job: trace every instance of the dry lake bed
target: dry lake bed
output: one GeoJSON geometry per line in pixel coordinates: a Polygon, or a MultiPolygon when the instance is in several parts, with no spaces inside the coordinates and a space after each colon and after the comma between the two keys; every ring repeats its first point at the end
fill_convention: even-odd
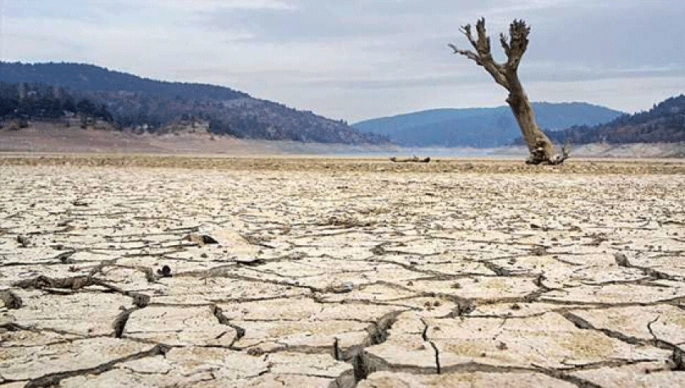
{"type": "Polygon", "coordinates": [[[0,387],[143,387],[148,386],[201,387],[283,386],[298,387],[528,387],[685,387],[685,163],[669,161],[628,162],[574,161],[563,167],[525,167],[521,162],[448,160],[422,164],[394,164],[384,160],[268,158],[241,159],[146,156],[42,156],[10,155],[0,157],[0,387]]]}

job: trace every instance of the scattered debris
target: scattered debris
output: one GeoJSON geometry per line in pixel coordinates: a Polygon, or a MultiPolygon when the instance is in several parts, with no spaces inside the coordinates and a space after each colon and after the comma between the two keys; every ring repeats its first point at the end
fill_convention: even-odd
{"type": "Polygon", "coordinates": [[[68,220],[63,220],[57,223],[56,226],[59,227],[69,227],[71,222],[73,222],[73,220],[71,219],[66,219],[68,220]]]}
{"type": "Polygon", "coordinates": [[[63,264],[73,263],[73,261],[69,259],[77,252],[75,251],[69,251],[58,254],[54,259],[59,261],[63,264]]]}
{"type": "Polygon", "coordinates": [[[430,157],[422,158],[416,157],[418,156],[414,156],[410,158],[405,158],[391,157],[390,160],[395,163],[428,163],[432,160],[431,159],[430,157]]]}
{"type": "Polygon", "coordinates": [[[329,292],[337,294],[342,294],[352,292],[354,289],[354,283],[352,282],[344,282],[336,284],[329,286],[325,291],[329,292]]]}
{"type": "Polygon", "coordinates": [[[370,221],[362,221],[355,218],[349,217],[334,217],[336,216],[330,218],[325,222],[319,225],[324,226],[332,226],[344,228],[346,229],[351,228],[359,228],[370,227],[374,225],[374,223],[370,221]]]}
{"type": "Polygon", "coordinates": [[[254,257],[237,257],[234,259],[237,264],[253,267],[256,267],[262,265],[266,263],[266,260],[254,257]]]}
{"type": "Polygon", "coordinates": [[[262,348],[258,347],[252,347],[254,348],[249,348],[246,353],[250,356],[257,357],[259,357],[265,354],[266,353],[262,348]]]}
{"type": "Polygon", "coordinates": [[[589,245],[597,247],[601,245],[602,243],[607,241],[609,240],[606,234],[604,233],[594,233],[587,236],[590,238],[592,238],[592,240],[589,244],[589,245]]]}
{"type": "Polygon", "coordinates": [[[536,256],[543,256],[547,255],[547,249],[545,246],[541,246],[540,245],[533,247],[531,250],[531,254],[535,255],[536,256]]]}
{"type": "Polygon", "coordinates": [[[53,278],[45,276],[39,276],[35,278],[14,282],[13,286],[26,289],[66,289],[77,290],[94,285],[103,285],[102,282],[89,276],[79,276],[67,278],[53,278]]]}
{"type": "Polygon", "coordinates": [[[133,304],[137,307],[139,308],[143,308],[147,306],[150,303],[151,297],[147,295],[135,293],[131,295],[133,300],[133,304]]]}

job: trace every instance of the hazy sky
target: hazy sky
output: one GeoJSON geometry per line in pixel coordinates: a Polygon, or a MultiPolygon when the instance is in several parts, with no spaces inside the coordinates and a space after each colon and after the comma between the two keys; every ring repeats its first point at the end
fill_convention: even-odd
{"type": "Polygon", "coordinates": [[[372,117],[439,107],[501,106],[507,94],[490,80],[487,74],[465,58],[452,55],[446,44],[452,42],[464,47],[466,43],[458,27],[485,16],[492,36],[507,29],[512,18],[525,18],[532,26],[531,43],[521,68],[521,76],[532,100],[561,101],[586,101],[628,111],[644,110],[667,97],[685,92],[685,0],[198,0],[0,0],[0,59],[12,61],[65,61],[86,62],[157,79],[212,83],[237,88],[256,97],[275,100],[294,107],[352,121],[372,117]]]}

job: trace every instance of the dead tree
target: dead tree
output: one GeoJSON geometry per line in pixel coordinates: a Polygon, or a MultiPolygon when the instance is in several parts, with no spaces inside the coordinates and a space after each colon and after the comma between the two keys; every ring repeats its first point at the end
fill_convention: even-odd
{"type": "Polygon", "coordinates": [[[563,148],[561,154],[556,153],[552,143],[537,124],[533,108],[518,76],[518,68],[529,42],[530,27],[522,20],[514,20],[511,24],[508,38],[505,34],[500,34],[500,43],[507,57],[507,62],[499,63],[493,59],[491,48],[491,41],[486,31],[485,18],[480,18],[476,25],[477,36],[473,36],[472,25],[463,26],[460,30],[466,37],[475,51],[458,49],[454,44],[448,44],[456,53],[467,57],[483,68],[492,76],[496,83],[505,88],[509,93],[507,101],[517,121],[529,150],[530,155],[526,163],[531,164],[550,164],[555,165],[563,163],[569,156],[569,150],[567,144],[563,148]]]}

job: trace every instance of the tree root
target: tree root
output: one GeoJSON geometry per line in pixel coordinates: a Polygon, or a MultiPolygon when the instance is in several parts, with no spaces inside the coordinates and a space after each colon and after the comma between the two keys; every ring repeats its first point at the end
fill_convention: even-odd
{"type": "Polygon", "coordinates": [[[531,165],[560,165],[566,160],[570,157],[570,145],[567,141],[562,148],[560,153],[555,154],[551,155],[547,152],[546,147],[542,144],[538,143],[535,148],[535,149],[531,151],[529,158],[526,160],[526,164],[531,165]]]}

